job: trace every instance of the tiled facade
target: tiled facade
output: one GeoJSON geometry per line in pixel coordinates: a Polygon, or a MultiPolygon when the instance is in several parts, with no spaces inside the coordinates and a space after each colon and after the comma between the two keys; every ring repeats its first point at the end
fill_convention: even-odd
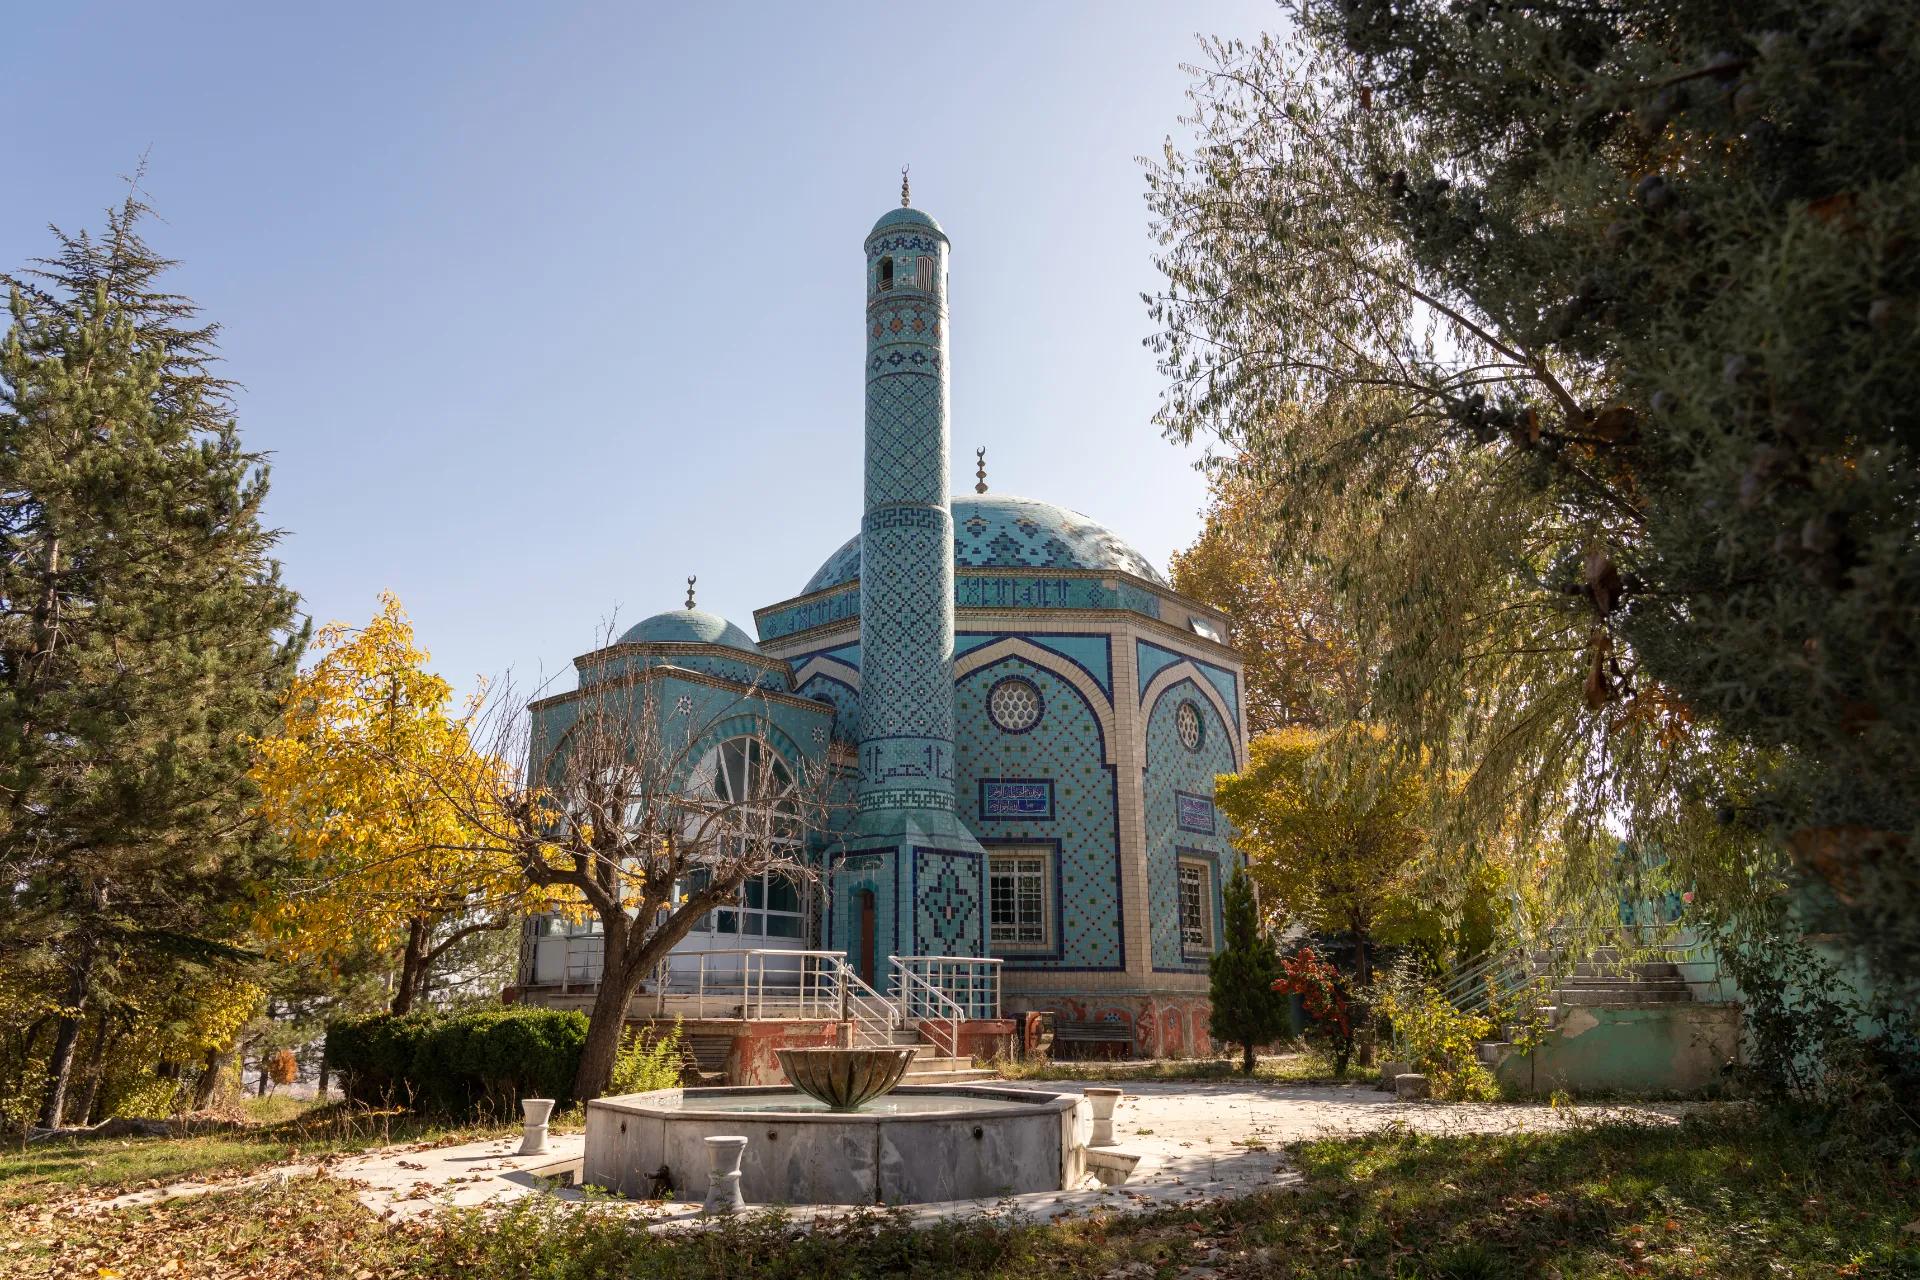
{"type": "MultiPolygon", "coordinates": [[[[1234,864],[1228,825],[1212,808],[1213,780],[1245,760],[1240,666],[1220,614],[1176,595],[1140,554],[1095,520],[1047,503],[991,493],[948,498],[950,367],[946,305],[947,239],[929,217],[905,208],[885,216],[867,239],[865,512],[860,533],[828,557],[798,596],[756,611],[757,643],[731,630],[721,646],[649,643],[644,635],[582,659],[582,674],[702,660],[700,702],[775,688],[769,717],[796,758],[821,758],[837,743],[859,802],[855,825],[821,852],[820,918],[811,944],[858,954],[867,940],[856,935],[869,894],[880,970],[887,955],[1001,955],[1005,1008],[1126,1024],[1142,1054],[1206,1050],[1206,955],[1220,936],[1220,882],[1234,864]],[[1042,922],[1028,909],[1023,940],[991,944],[990,870],[994,853],[1014,854],[1041,885],[1042,922]],[[1182,929],[1182,864],[1189,908],[1203,895],[1207,929],[1182,929]]],[[[679,613],[634,629],[669,638],[689,629],[679,613]]]]}

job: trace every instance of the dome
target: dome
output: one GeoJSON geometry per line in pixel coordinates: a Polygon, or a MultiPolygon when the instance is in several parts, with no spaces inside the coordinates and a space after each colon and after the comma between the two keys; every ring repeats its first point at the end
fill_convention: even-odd
{"type": "Polygon", "coordinates": [[[919,228],[926,229],[945,237],[945,233],[935,219],[919,209],[907,207],[890,210],[879,219],[869,233],[869,237],[886,230],[902,228],[919,228]]]}
{"type": "MultiPolygon", "coordinates": [[[[1010,568],[1120,570],[1164,587],[1165,579],[1143,555],[1106,527],[1077,512],[1045,502],[1007,495],[990,494],[955,496],[951,502],[954,523],[956,568],[1010,568]]],[[[860,572],[860,538],[857,534],[824,563],[802,591],[805,595],[855,580],[860,572]]]]}
{"type": "Polygon", "coordinates": [[[698,609],[680,609],[653,615],[630,628],[619,637],[618,644],[704,644],[719,645],[756,654],[761,652],[757,644],[741,629],[720,616],[698,609]]]}

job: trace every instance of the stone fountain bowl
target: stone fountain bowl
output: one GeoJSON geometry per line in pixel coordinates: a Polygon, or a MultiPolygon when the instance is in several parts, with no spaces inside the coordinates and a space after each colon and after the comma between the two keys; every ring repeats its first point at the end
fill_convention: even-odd
{"type": "Polygon", "coordinates": [[[888,1046],[873,1048],[848,1048],[826,1047],[776,1050],[776,1056],[790,1084],[838,1112],[854,1111],[864,1103],[887,1093],[901,1082],[917,1052],[913,1046],[888,1046]]]}

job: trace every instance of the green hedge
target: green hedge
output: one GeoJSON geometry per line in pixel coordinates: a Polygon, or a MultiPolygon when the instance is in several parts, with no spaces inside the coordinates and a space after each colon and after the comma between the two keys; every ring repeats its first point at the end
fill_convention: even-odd
{"type": "Polygon", "coordinates": [[[387,1014],[337,1021],[327,1027],[325,1059],[349,1098],[371,1105],[405,1105],[415,1109],[450,1114],[515,1115],[520,1097],[550,1097],[563,1107],[572,1101],[572,1086],[587,1034],[588,1020],[582,1012],[529,1009],[500,1009],[454,1016],[433,1013],[387,1014]]]}

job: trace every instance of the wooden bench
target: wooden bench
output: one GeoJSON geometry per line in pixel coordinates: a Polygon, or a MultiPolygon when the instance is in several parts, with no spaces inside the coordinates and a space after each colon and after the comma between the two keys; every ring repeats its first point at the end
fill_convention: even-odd
{"type": "Polygon", "coordinates": [[[1057,1021],[1054,1027],[1054,1056],[1058,1058],[1073,1058],[1078,1056],[1078,1046],[1086,1046],[1094,1051],[1088,1056],[1120,1058],[1131,1056],[1134,1039],[1133,1028],[1127,1022],[1102,1020],[1077,1022],[1057,1021]],[[1076,1048],[1069,1052],[1069,1046],[1076,1048]]]}

